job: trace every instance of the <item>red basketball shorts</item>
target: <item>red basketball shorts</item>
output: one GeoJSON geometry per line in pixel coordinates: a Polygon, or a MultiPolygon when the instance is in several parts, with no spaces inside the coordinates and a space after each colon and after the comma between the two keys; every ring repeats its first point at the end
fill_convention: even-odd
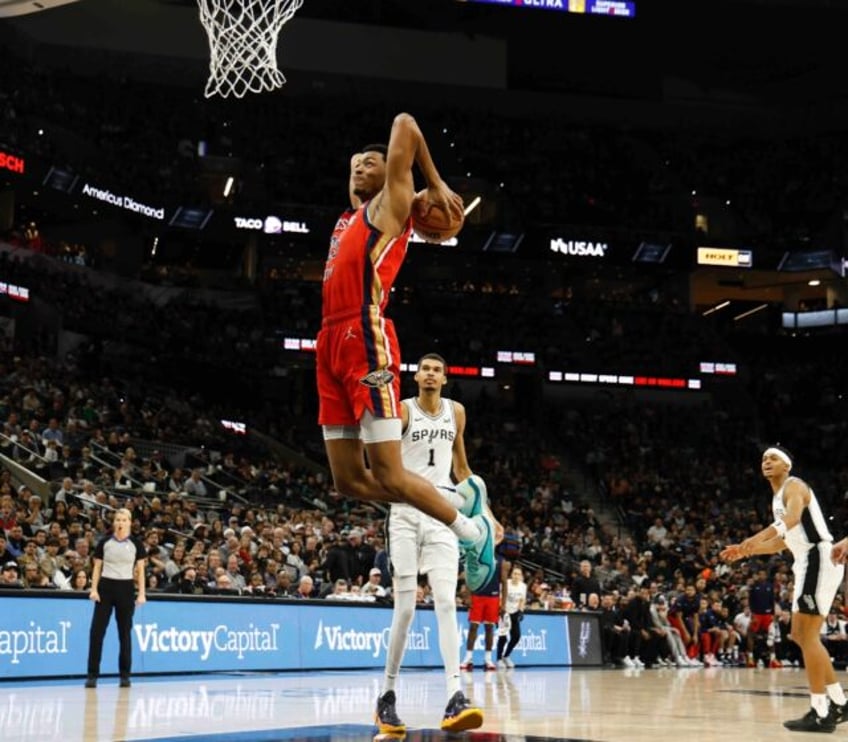
{"type": "Polygon", "coordinates": [[[471,605],[469,610],[468,619],[470,623],[482,623],[497,624],[499,621],[499,610],[500,600],[498,596],[487,596],[473,595],[471,599],[471,605]]]}
{"type": "Polygon", "coordinates": [[[771,614],[759,614],[753,613],[749,622],[748,633],[763,633],[768,631],[773,621],[774,616],[771,614]]]}
{"type": "Polygon", "coordinates": [[[319,400],[319,425],[357,426],[366,408],[377,418],[395,418],[400,416],[400,350],[393,323],[381,316],[376,307],[366,307],[360,313],[326,322],[318,335],[316,350],[316,369],[319,400]]]}

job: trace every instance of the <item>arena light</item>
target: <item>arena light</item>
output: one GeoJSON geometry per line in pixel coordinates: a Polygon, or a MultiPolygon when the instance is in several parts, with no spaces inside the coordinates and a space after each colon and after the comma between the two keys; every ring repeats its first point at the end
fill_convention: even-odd
{"type": "Polygon", "coordinates": [[[459,242],[456,236],[448,239],[440,243],[429,242],[421,237],[419,237],[414,231],[410,234],[409,241],[410,243],[425,244],[431,247],[447,246],[452,247],[457,246],[459,242]]]}
{"type": "Polygon", "coordinates": [[[768,307],[768,303],[763,303],[763,304],[734,316],[734,321],[738,321],[759,312],[768,307]]]}
{"type": "Polygon", "coordinates": [[[223,191],[223,195],[226,199],[230,194],[234,185],[234,176],[229,176],[226,181],[223,191]]]}
{"type": "Polygon", "coordinates": [[[481,202],[481,198],[478,194],[464,210],[464,216],[468,216],[470,212],[474,210],[481,202]]]}
{"type": "Polygon", "coordinates": [[[219,421],[224,428],[238,435],[246,435],[247,431],[246,423],[239,421],[233,421],[222,419],[219,421]]]}
{"type": "Polygon", "coordinates": [[[726,307],[730,305],[730,301],[726,300],[705,311],[702,316],[707,316],[726,307]]]}

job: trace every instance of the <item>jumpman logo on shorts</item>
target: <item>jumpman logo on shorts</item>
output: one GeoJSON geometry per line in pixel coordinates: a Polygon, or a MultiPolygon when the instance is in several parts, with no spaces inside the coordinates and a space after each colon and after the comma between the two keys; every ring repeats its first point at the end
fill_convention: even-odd
{"type": "Polygon", "coordinates": [[[351,326],[347,326],[344,340],[349,340],[358,338],[355,332],[351,326]]]}

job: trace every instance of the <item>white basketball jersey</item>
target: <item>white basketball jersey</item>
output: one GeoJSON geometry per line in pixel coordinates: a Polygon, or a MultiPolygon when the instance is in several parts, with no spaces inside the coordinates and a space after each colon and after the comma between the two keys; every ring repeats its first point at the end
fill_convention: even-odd
{"type": "Polygon", "coordinates": [[[508,614],[517,612],[521,605],[521,600],[526,600],[527,586],[523,581],[515,585],[511,579],[507,582],[507,587],[506,604],[505,609],[508,614]]]}
{"type": "Polygon", "coordinates": [[[442,398],[439,413],[433,416],[421,409],[416,398],[403,399],[409,413],[408,424],[402,436],[402,458],[406,468],[424,477],[437,486],[452,487],[453,447],[457,432],[453,401],[442,398]]]}
{"type": "MultiPolygon", "coordinates": [[[[810,502],[803,510],[800,522],[794,527],[788,530],[784,539],[785,544],[796,557],[809,551],[810,547],[824,541],[833,542],[833,537],[830,532],[814,492],[810,489],[810,502]]],[[[774,495],[772,504],[773,514],[775,519],[782,517],[786,511],[783,499],[783,495],[786,485],[794,477],[789,477],[774,495]]]]}

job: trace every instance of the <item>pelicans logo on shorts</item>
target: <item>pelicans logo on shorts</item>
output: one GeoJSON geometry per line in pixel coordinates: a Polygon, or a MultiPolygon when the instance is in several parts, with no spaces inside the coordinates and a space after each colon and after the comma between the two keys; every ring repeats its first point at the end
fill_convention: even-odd
{"type": "Polygon", "coordinates": [[[394,379],[394,374],[386,369],[378,369],[368,373],[367,375],[360,379],[360,383],[366,386],[374,388],[382,388],[391,384],[394,379]]]}

